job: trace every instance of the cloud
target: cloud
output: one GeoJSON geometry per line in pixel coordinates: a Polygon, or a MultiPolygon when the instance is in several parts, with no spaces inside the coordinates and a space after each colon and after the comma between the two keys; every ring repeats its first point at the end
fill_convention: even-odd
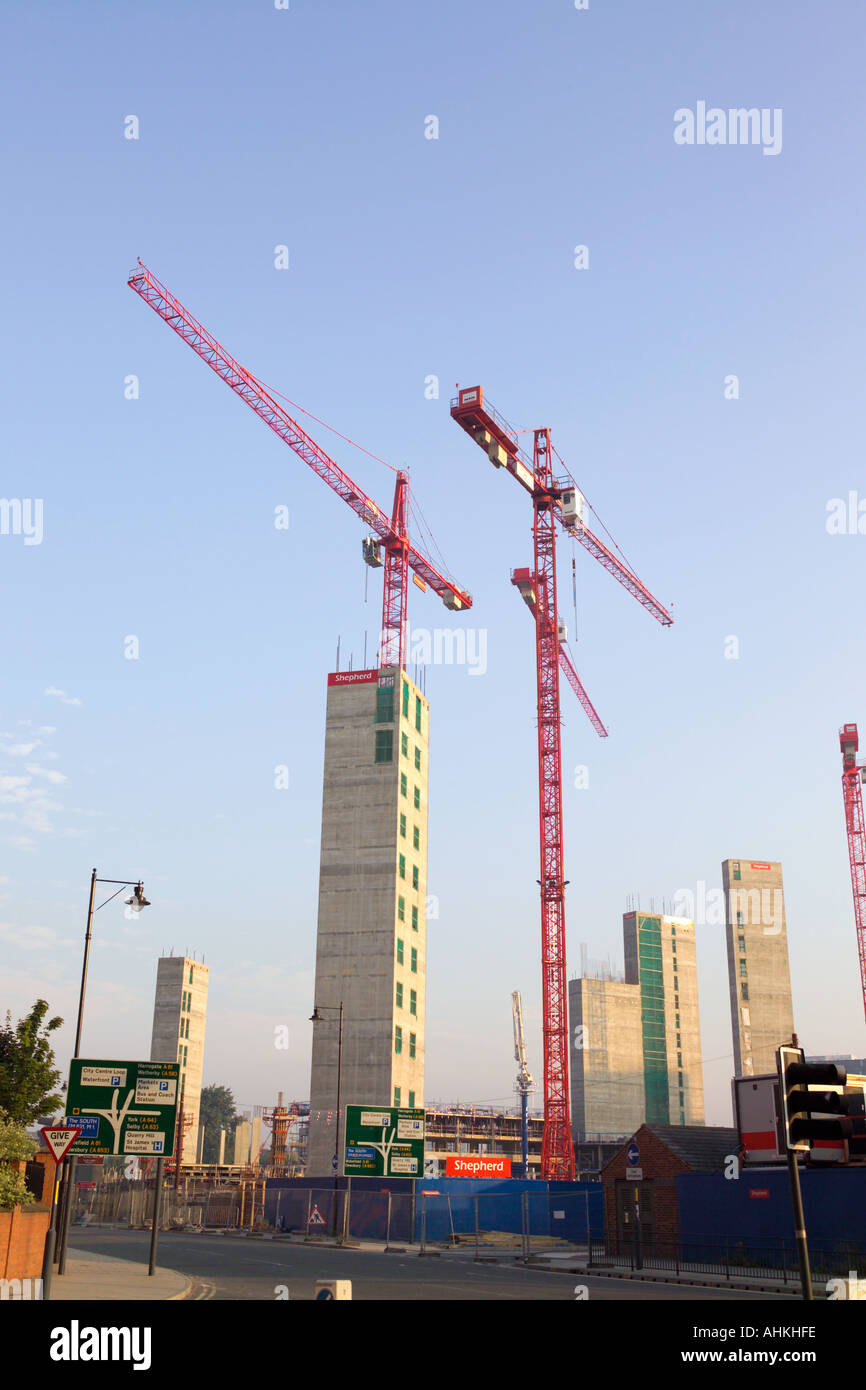
{"type": "Polygon", "coordinates": [[[59,698],[65,704],[75,706],[82,706],[83,702],[80,698],[69,696],[64,690],[54,687],[48,687],[44,692],[45,695],[59,698]]]}
{"type": "Polygon", "coordinates": [[[0,803],[18,806],[18,811],[11,816],[25,828],[40,833],[49,833],[55,829],[50,813],[62,810],[62,804],[51,797],[44,788],[31,786],[31,777],[4,776],[0,775],[0,803]]]}
{"type": "MultiPolygon", "coordinates": [[[[58,756],[49,750],[38,752],[35,760],[27,762],[23,771],[19,771],[21,765],[10,762],[0,772],[0,807],[15,808],[10,810],[0,809],[0,819],[16,821],[21,829],[39,834],[50,834],[56,831],[54,814],[63,810],[62,803],[53,798],[53,791],[67,781],[65,774],[45,764],[46,760],[58,756]]],[[[17,758],[33,754],[35,749],[42,749],[42,741],[32,735],[32,721],[17,721],[30,727],[28,742],[12,742],[12,735],[0,733],[0,755],[5,754],[17,758]]],[[[35,842],[29,835],[21,835],[10,842],[19,849],[32,849],[35,842]]],[[[42,726],[40,731],[46,733],[54,731],[52,726],[42,726]]]]}
{"type": "Polygon", "coordinates": [[[27,950],[41,950],[51,948],[72,946],[76,943],[71,939],[62,939],[54,929],[40,926],[22,926],[10,923],[0,922],[0,941],[27,950]]]}
{"type": "Polygon", "coordinates": [[[0,800],[8,801],[20,799],[20,793],[30,785],[30,776],[22,776],[0,775],[0,800]]]}
{"type": "Polygon", "coordinates": [[[31,837],[25,836],[17,836],[10,839],[10,843],[16,848],[26,851],[34,850],[36,842],[31,837]]]}
{"type": "Polygon", "coordinates": [[[58,771],[43,768],[38,765],[28,765],[26,770],[30,775],[44,778],[53,784],[58,784],[66,781],[66,776],[58,771]]]}

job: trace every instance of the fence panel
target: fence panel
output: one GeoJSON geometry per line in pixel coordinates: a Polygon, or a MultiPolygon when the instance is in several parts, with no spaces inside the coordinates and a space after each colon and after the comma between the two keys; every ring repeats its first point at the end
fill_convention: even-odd
{"type": "MultiPolygon", "coordinates": [[[[637,1232],[631,1240],[593,1241],[588,1262],[636,1270],[672,1271],[677,1275],[691,1276],[705,1274],[730,1279],[763,1280],[787,1286],[799,1282],[799,1262],[792,1238],[786,1236],[758,1239],[748,1236],[731,1235],[723,1239],[695,1234],[680,1238],[670,1235],[659,1241],[647,1240],[637,1232]]],[[[816,1285],[866,1269],[866,1252],[854,1242],[809,1240],[809,1249],[813,1280],[816,1285]]]]}
{"type": "Polygon", "coordinates": [[[385,1240],[388,1246],[404,1247],[412,1242],[413,1232],[414,1213],[420,1198],[415,1198],[412,1194],[403,1192],[397,1193],[388,1193],[390,1198],[389,1211],[389,1218],[386,1222],[385,1240]]]}

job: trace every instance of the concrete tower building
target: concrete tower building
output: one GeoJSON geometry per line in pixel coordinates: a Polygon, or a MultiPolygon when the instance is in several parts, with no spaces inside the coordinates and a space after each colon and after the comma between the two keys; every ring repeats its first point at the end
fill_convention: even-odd
{"type": "Polygon", "coordinates": [[[789,1041],[794,1027],[781,864],[776,862],[727,859],[722,865],[726,912],[726,930],[735,1075],[764,1074],[776,1071],[776,1048],[789,1041]]]}
{"type": "Polygon", "coordinates": [[[569,980],[569,1013],[571,1028],[571,1106],[573,1135],[578,1142],[608,1141],[630,1135],[644,1121],[645,1107],[640,991],[632,984],[613,980],[584,977],[569,980]]]}
{"type": "Polygon", "coordinates": [[[190,958],[169,956],[158,959],[158,965],[150,1060],[176,1061],[180,1064],[179,1107],[183,1106],[184,1131],[181,1163],[196,1162],[209,978],[209,967],[190,958]]]}
{"type": "Polygon", "coordinates": [[[572,1127],[576,1141],[603,1141],[627,1136],[642,1124],[703,1125],[704,1107],[694,925],[690,920],[651,913],[630,912],[623,915],[624,981],[586,978],[570,981],[572,1127]]]}
{"type": "Polygon", "coordinates": [[[331,1174],[336,1127],[340,1002],[343,1006],[341,1113],[348,1104],[423,1106],[424,1086],[429,705],[419,689],[398,668],[332,673],[328,678],[315,996],[323,1020],[313,1025],[308,1174],[331,1174]]]}
{"type": "Polygon", "coordinates": [[[640,987],[646,1124],[700,1125],[705,1123],[694,923],[687,919],[637,911],[623,914],[625,977],[640,987]]]}

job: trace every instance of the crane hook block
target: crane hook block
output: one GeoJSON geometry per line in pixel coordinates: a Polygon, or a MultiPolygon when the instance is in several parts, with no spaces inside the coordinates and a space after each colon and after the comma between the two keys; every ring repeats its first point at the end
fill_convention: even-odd
{"type": "Polygon", "coordinates": [[[380,544],[377,538],[373,536],[367,536],[362,542],[363,557],[366,564],[372,568],[382,567],[383,563],[380,544]]]}

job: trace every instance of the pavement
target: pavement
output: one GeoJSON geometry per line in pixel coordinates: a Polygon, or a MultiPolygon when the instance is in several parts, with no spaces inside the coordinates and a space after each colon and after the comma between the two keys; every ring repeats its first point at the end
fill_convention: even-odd
{"type": "Polygon", "coordinates": [[[68,1248],[65,1274],[61,1277],[54,1273],[51,1284],[51,1301],[171,1301],[185,1299],[193,1294],[193,1280],[180,1272],[157,1266],[153,1276],[148,1275],[149,1245],[143,1249],[145,1260],[140,1263],[105,1255],[68,1248]]]}

